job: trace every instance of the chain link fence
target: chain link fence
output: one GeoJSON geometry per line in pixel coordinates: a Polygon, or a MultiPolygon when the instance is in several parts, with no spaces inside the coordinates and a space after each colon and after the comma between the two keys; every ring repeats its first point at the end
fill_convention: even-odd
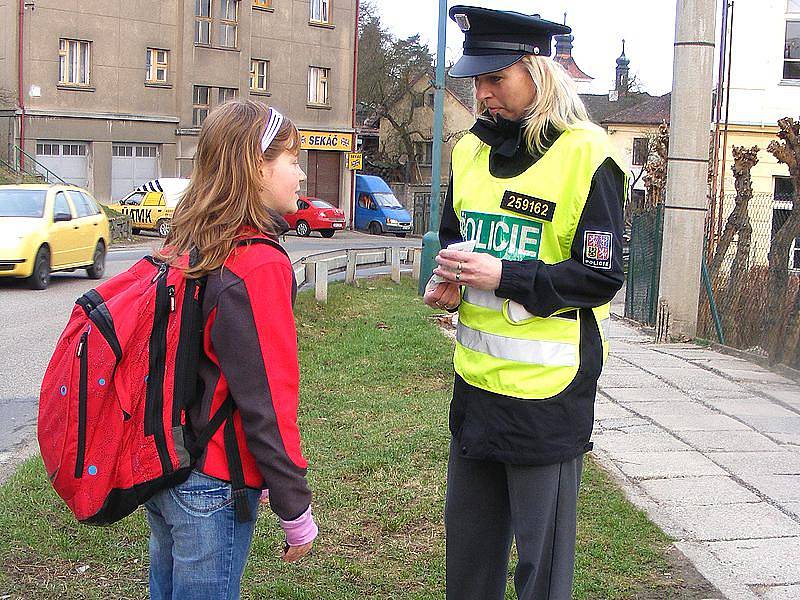
{"type": "Polygon", "coordinates": [[[791,214],[792,204],[787,199],[769,194],[756,194],[735,212],[735,195],[725,196],[721,211],[722,215],[714,229],[717,233],[707,255],[699,309],[698,336],[774,359],[776,355],[783,363],[800,369],[800,237],[794,240],[787,257],[787,284],[785,293],[781,292],[769,274],[769,254],[774,236],[791,214]],[[770,307],[771,302],[780,307],[776,315],[770,307]],[[783,298],[774,298],[775,293],[781,293],[783,298]]]}
{"type": "Polygon", "coordinates": [[[631,237],[629,246],[625,306],[625,317],[650,325],[655,324],[657,314],[663,223],[663,205],[658,205],[647,210],[631,216],[631,237]]]}

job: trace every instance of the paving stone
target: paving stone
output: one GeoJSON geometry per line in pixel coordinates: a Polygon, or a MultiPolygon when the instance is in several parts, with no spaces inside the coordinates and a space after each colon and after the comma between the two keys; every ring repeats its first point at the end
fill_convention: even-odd
{"type": "Polygon", "coordinates": [[[754,369],[751,364],[741,368],[718,368],[725,376],[738,381],[754,383],[760,383],[779,384],[783,385],[792,383],[791,381],[777,374],[767,370],[761,369],[754,369]]]}
{"type": "Polygon", "coordinates": [[[797,415],[793,411],[789,410],[778,404],[766,399],[753,397],[745,399],[741,398],[718,397],[706,400],[706,403],[729,415],[739,417],[746,416],[766,416],[791,417],[797,415]]]}
{"type": "Polygon", "coordinates": [[[710,541],[795,536],[800,536],[800,524],[776,508],[764,502],[707,506],[687,505],[670,505],[667,509],[672,519],[686,531],[688,538],[700,541],[710,541]]]}
{"type": "Polygon", "coordinates": [[[796,600],[800,599],[800,585],[791,585],[789,586],[779,586],[768,588],[762,590],[763,596],[765,600],[796,600]]]}
{"type": "Polygon", "coordinates": [[[791,450],[800,451],[800,433],[770,433],[769,436],[774,439],[776,443],[781,444],[782,448],[786,450],[791,450]]]}
{"type": "Polygon", "coordinates": [[[756,489],[765,496],[770,498],[779,502],[800,502],[800,474],[788,475],[766,475],[755,473],[744,475],[741,479],[748,485],[756,489]]]}
{"type": "MultiPolygon", "coordinates": [[[[789,502],[787,503],[781,503],[781,506],[791,513],[795,518],[800,519],[800,502],[789,502]]],[[[797,597],[800,598],[800,596],[797,597]]]]}
{"type": "Polygon", "coordinates": [[[669,415],[653,415],[652,418],[661,425],[673,431],[679,432],[684,431],[726,431],[749,430],[748,426],[724,415],[712,414],[705,415],[689,414],[685,415],[681,414],[673,414],[669,415]]]}
{"type": "Polygon", "coordinates": [[[621,471],[627,476],[638,479],[650,479],[674,477],[683,477],[707,475],[718,476],[726,476],[725,471],[701,454],[693,451],[687,452],[667,452],[614,452],[609,454],[621,471]]]}
{"type": "Polygon", "coordinates": [[[623,388],[600,385],[602,392],[619,402],[648,402],[662,400],[685,401],[692,399],[678,389],[661,387],[652,389],[639,387],[623,388]]]}
{"type": "Polygon", "coordinates": [[[648,496],[660,503],[675,503],[685,505],[718,505],[753,502],[761,502],[760,498],[729,477],[722,477],[710,476],[708,477],[694,477],[659,479],[653,479],[640,482],[640,487],[646,492],[648,496]]]}
{"type": "Polygon", "coordinates": [[[657,388],[670,388],[670,386],[657,378],[645,373],[635,373],[622,375],[606,374],[601,375],[602,385],[607,387],[640,388],[644,387],[648,389],[657,388]]]}
{"type": "Polygon", "coordinates": [[[636,417],[633,413],[616,403],[607,401],[601,402],[599,401],[595,403],[595,419],[600,420],[613,418],[636,417]]]}
{"type": "Polygon", "coordinates": [[[647,421],[638,417],[611,417],[613,418],[599,419],[596,421],[596,425],[603,430],[623,430],[651,424],[647,421]]]}
{"type": "Polygon", "coordinates": [[[725,600],[763,600],[763,595],[754,593],[751,588],[740,581],[739,575],[730,564],[723,564],[711,550],[709,542],[677,541],[674,545],[680,551],[692,562],[701,574],[719,590],[725,600]]]}
{"type": "Polygon", "coordinates": [[[621,404],[640,414],[652,417],[660,415],[701,416],[715,416],[714,411],[697,402],[689,400],[681,401],[667,401],[659,400],[650,402],[633,402],[629,403],[620,401],[621,404]]]}
{"type": "Polygon", "coordinates": [[[655,426],[650,425],[642,427],[629,428],[622,431],[616,430],[606,430],[599,434],[594,436],[593,440],[597,446],[610,452],[642,452],[681,451],[690,451],[690,447],[672,435],[655,426]]]}
{"type": "Polygon", "coordinates": [[[800,384],[792,384],[794,385],[780,386],[770,386],[764,389],[762,392],[783,402],[785,402],[792,404],[800,404],[800,384]]]}
{"type": "Polygon", "coordinates": [[[778,451],[776,452],[750,452],[746,453],[728,452],[710,452],[706,455],[716,463],[720,465],[728,471],[746,480],[748,476],[792,474],[800,474],[800,453],[794,452],[778,451]]]}
{"type": "Polygon", "coordinates": [[[782,447],[757,431],[738,431],[680,431],[680,438],[695,449],[703,451],[779,451],[782,447]]]}
{"type": "Polygon", "coordinates": [[[749,585],[778,585],[797,584],[800,580],[800,537],[780,538],[709,542],[708,547],[724,566],[730,567],[737,575],[738,580],[749,585]]]}
{"type": "Polygon", "coordinates": [[[782,433],[791,434],[800,433],[800,416],[790,416],[786,417],[772,416],[762,416],[742,415],[741,420],[746,422],[754,428],[765,433],[782,433]]]}

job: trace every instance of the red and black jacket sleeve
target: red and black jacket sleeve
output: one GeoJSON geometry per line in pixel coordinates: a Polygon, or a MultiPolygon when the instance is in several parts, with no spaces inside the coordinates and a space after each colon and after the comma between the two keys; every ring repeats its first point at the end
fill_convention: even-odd
{"type": "Polygon", "coordinates": [[[270,492],[270,504],[274,512],[284,520],[293,520],[305,512],[310,505],[311,495],[306,479],[307,464],[301,453],[299,431],[297,423],[299,373],[297,354],[297,337],[292,308],[294,281],[291,267],[285,262],[267,261],[237,277],[219,293],[214,322],[210,333],[222,373],[228,382],[229,390],[240,416],[247,447],[253,456],[270,492]]]}

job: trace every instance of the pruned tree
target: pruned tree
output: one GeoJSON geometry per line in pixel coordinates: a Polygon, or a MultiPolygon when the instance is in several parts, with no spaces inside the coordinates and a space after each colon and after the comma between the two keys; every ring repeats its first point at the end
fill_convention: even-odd
{"type": "Polygon", "coordinates": [[[778,121],[779,130],[777,135],[780,141],[772,140],[766,149],[781,163],[787,165],[793,186],[792,207],[790,215],[774,235],[768,256],[769,266],[769,298],[768,309],[765,314],[765,331],[769,334],[767,340],[767,350],[772,363],[784,362],[786,355],[798,349],[789,350],[784,334],[788,325],[787,318],[794,323],[794,328],[800,327],[798,323],[798,307],[796,302],[789,315],[785,315],[788,292],[788,266],[790,248],[794,239],[800,236],[800,122],[790,117],[785,117],[778,121]]]}
{"type": "Polygon", "coordinates": [[[657,134],[652,138],[645,167],[644,183],[646,191],[645,198],[645,206],[649,208],[664,203],[665,197],[667,173],[667,162],[669,135],[669,128],[667,124],[662,122],[659,126],[657,134]]]}

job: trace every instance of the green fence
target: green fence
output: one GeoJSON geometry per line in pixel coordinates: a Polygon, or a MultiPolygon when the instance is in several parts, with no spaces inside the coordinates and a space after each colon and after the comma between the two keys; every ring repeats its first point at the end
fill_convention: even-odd
{"type": "Polygon", "coordinates": [[[663,205],[658,205],[648,211],[632,216],[626,289],[625,316],[636,321],[651,325],[655,324],[657,310],[663,224],[663,205]]]}

